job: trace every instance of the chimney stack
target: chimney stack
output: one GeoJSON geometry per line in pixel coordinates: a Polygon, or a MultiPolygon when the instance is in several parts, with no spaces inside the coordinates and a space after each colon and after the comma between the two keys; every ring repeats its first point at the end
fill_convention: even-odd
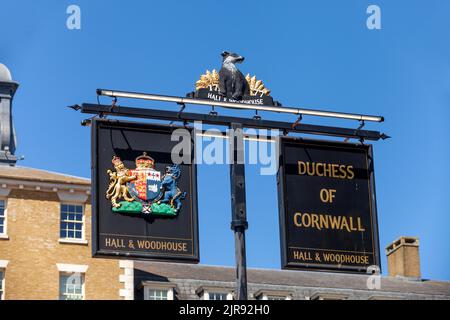
{"type": "Polygon", "coordinates": [[[0,165],[8,165],[15,166],[17,159],[15,155],[16,145],[16,137],[13,124],[12,111],[12,101],[15,93],[19,85],[17,82],[13,81],[9,69],[4,65],[0,63],[0,165]]]}
{"type": "Polygon", "coordinates": [[[386,252],[388,263],[388,270],[389,276],[395,277],[396,276],[420,279],[421,277],[420,269],[419,246],[419,239],[415,237],[410,237],[402,236],[391,244],[386,247],[386,252]]]}

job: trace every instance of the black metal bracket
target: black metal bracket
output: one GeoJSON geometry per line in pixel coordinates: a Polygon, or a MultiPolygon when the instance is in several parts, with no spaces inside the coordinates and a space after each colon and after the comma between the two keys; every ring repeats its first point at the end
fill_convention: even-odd
{"type": "Polygon", "coordinates": [[[112,112],[116,106],[118,100],[117,97],[113,97],[110,109],[111,113],[112,112]]]}
{"type": "Polygon", "coordinates": [[[210,112],[209,113],[210,116],[218,116],[218,112],[216,111],[215,110],[215,106],[211,106],[212,108],[210,112]]]}
{"type": "Polygon", "coordinates": [[[151,119],[174,121],[184,121],[188,122],[201,121],[206,124],[213,124],[227,126],[234,122],[241,123],[243,127],[248,128],[277,129],[283,132],[292,132],[316,135],[329,136],[356,139],[358,140],[362,138],[366,140],[376,141],[390,137],[377,131],[363,130],[358,130],[347,128],[326,126],[307,124],[303,123],[299,126],[292,127],[292,123],[268,120],[257,120],[249,118],[245,118],[194,113],[185,112],[181,113],[174,111],[125,107],[116,105],[112,111],[109,105],[86,104],[82,104],[81,109],[81,113],[96,114],[151,119]]]}
{"type": "Polygon", "coordinates": [[[255,115],[253,117],[254,120],[261,120],[261,116],[258,114],[258,110],[255,110],[255,115]]]}
{"type": "Polygon", "coordinates": [[[186,107],[187,106],[183,103],[178,103],[176,104],[180,105],[180,110],[178,112],[178,117],[180,117],[182,113],[186,107]]]}
{"type": "MultiPolygon", "coordinates": [[[[187,122],[186,121],[181,119],[181,116],[183,112],[186,107],[187,106],[183,103],[177,103],[180,107],[180,108],[177,114],[178,121],[183,121],[183,125],[186,127],[187,126],[187,122]]],[[[173,121],[170,121],[169,125],[172,125],[173,124],[175,120],[171,120],[173,121]]]]}
{"type": "Polygon", "coordinates": [[[237,220],[232,220],[231,223],[231,227],[234,231],[235,230],[238,228],[248,229],[248,223],[247,221],[237,220]]]}
{"type": "MultiPolygon", "coordinates": [[[[361,130],[365,125],[365,121],[364,120],[360,120],[360,124],[358,128],[355,130],[356,132],[361,130]]],[[[358,140],[362,143],[360,144],[364,144],[364,140],[366,140],[362,137],[358,137],[360,138],[358,140]]],[[[349,137],[348,137],[344,139],[344,142],[349,142],[347,141],[351,138],[349,137]]],[[[382,138],[382,136],[379,137],[382,138]]]]}
{"type": "Polygon", "coordinates": [[[296,121],[292,124],[292,129],[293,129],[300,123],[303,118],[304,117],[300,114],[296,121]]]}

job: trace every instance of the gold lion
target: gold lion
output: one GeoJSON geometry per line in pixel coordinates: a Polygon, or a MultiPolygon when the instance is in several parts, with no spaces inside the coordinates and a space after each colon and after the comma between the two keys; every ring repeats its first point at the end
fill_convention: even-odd
{"type": "Polygon", "coordinates": [[[136,176],[132,175],[129,169],[127,169],[119,157],[114,156],[112,160],[116,173],[110,170],[106,170],[110,177],[110,181],[108,189],[106,193],[106,198],[111,200],[112,207],[118,208],[122,205],[116,201],[121,198],[122,198],[130,202],[134,201],[134,200],[129,193],[126,183],[135,179],[136,179],[136,176]]]}

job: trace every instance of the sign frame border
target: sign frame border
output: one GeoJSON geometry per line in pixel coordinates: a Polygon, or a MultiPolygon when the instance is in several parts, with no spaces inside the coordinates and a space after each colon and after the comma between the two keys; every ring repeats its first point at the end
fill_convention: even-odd
{"type": "MultiPolygon", "coordinates": [[[[129,259],[136,259],[152,261],[185,263],[198,264],[200,260],[199,235],[198,214],[198,208],[197,167],[195,161],[191,164],[191,180],[190,182],[192,190],[192,223],[193,237],[192,241],[193,251],[193,255],[184,257],[165,257],[158,254],[149,254],[136,252],[132,253],[123,252],[111,250],[103,250],[99,249],[99,227],[98,223],[99,213],[99,206],[97,197],[100,196],[98,188],[98,144],[98,130],[100,125],[105,124],[119,124],[127,126],[133,126],[136,128],[140,128],[156,127],[165,130],[187,129],[194,138],[196,129],[193,127],[137,122],[107,119],[102,119],[94,118],[91,122],[91,186],[92,190],[91,195],[91,231],[92,253],[92,258],[129,259]]],[[[196,146],[193,142],[192,150],[194,159],[196,152],[196,146]]]]}
{"type": "MultiPolygon", "coordinates": [[[[306,142],[309,143],[317,143],[333,147],[342,146],[351,146],[356,147],[362,145],[359,143],[351,143],[328,140],[311,139],[307,139],[299,137],[280,137],[280,141],[278,150],[279,158],[277,177],[278,204],[280,236],[281,269],[286,270],[294,270],[336,272],[367,273],[367,267],[352,266],[346,265],[339,267],[327,264],[312,264],[297,262],[288,262],[288,256],[286,222],[286,204],[285,169],[284,154],[282,153],[285,142],[296,143],[306,142]]],[[[372,224],[373,250],[373,262],[379,269],[381,275],[381,265],[379,239],[378,217],[376,199],[376,193],[374,171],[373,148],[372,144],[363,144],[367,149],[366,153],[368,162],[369,184],[369,195],[370,207],[372,214],[371,220],[372,224]]]]}

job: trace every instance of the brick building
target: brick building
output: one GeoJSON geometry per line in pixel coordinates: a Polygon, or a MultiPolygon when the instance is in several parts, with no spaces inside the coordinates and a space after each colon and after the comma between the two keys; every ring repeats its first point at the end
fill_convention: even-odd
{"type": "Polygon", "coordinates": [[[119,278],[123,272],[119,260],[95,259],[91,258],[90,235],[91,216],[89,200],[90,180],[34,169],[2,165],[0,169],[0,277],[2,299],[118,299],[125,298],[123,283],[119,278]]]}

